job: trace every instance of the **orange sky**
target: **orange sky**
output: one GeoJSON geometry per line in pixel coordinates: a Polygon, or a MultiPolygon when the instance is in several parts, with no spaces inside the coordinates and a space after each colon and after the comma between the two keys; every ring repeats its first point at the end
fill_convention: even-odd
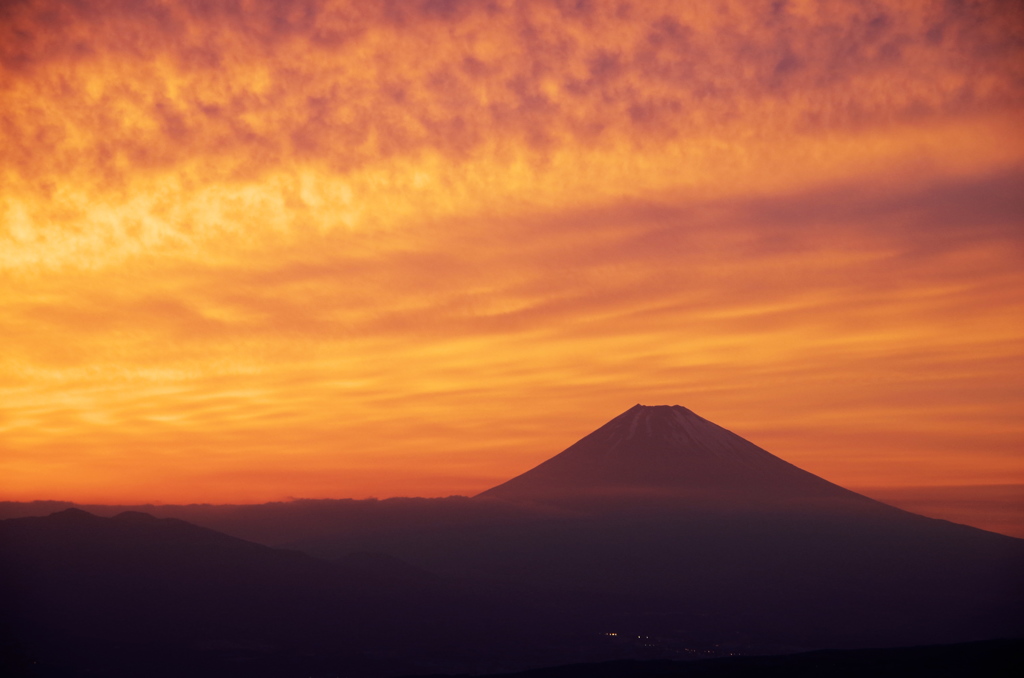
{"type": "Polygon", "coordinates": [[[0,499],[96,502],[254,502],[286,498],[472,494],[524,471],[634,404],[682,404],[813,473],[849,487],[1024,483],[1024,11],[1018,2],[981,2],[314,2],[28,1],[0,8],[0,499]]]}

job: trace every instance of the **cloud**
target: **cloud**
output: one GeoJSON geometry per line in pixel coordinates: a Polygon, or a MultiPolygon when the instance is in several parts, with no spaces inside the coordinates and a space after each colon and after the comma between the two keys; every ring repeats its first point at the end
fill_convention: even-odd
{"type": "MultiPolygon", "coordinates": [[[[1017,108],[1021,104],[1019,40],[1024,24],[1015,3],[920,4],[910,8],[867,2],[834,3],[828,10],[792,3],[642,4],[480,3],[437,8],[431,3],[238,3],[86,2],[43,1],[8,4],[3,29],[6,114],[0,135],[5,148],[8,180],[25,199],[14,202],[45,220],[55,205],[87,211],[100,198],[122,211],[135,195],[166,187],[174,195],[212,186],[215,202],[237,202],[238,181],[262,186],[303,166],[315,176],[311,190],[330,204],[339,184],[348,184],[369,211],[379,208],[380,192],[413,192],[426,181],[429,191],[476,191],[471,175],[484,173],[488,191],[506,194],[525,188],[507,181],[507,167],[518,162],[540,182],[553,180],[543,168],[565,155],[569,164],[616,162],[615,154],[684,152],[681,162],[704,164],[685,149],[707,147],[745,163],[743,146],[773,136],[781,153],[792,134],[846,133],[1017,108]],[[450,167],[446,177],[431,176],[430,157],[450,167]],[[607,150],[608,158],[587,158],[586,148],[607,150]],[[30,195],[50,206],[31,205],[30,195]]],[[[136,216],[182,235],[191,213],[168,218],[159,205],[137,205],[136,216]]]]}
{"type": "Polygon", "coordinates": [[[663,203],[625,201],[610,210],[566,209],[529,219],[496,217],[483,227],[473,219],[447,220],[411,233],[313,236],[305,246],[224,263],[155,261],[131,270],[80,272],[77,278],[38,279],[20,292],[2,324],[6,341],[5,372],[16,377],[7,402],[35,404],[8,407],[7,444],[14,449],[46,449],[66,431],[85,431],[78,444],[111,450],[152,449],[164,474],[179,459],[218,452],[217,469],[242,455],[272,478],[276,455],[287,448],[313,466],[330,465],[341,444],[351,465],[401,455],[410,484],[434,445],[452,450],[453,461],[500,480],[503,460],[524,448],[553,452],[564,442],[565,423],[630,400],[694,398],[721,409],[723,421],[736,421],[830,478],[838,472],[866,483],[862,446],[891,455],[894,440],[906,451],[926,443],[937,455],[928,462],[939,481],[967,446],[983,439],[994,460],[1020,433],[1004,424],[979,434],[978,422],[997,420],[1016,404],[1005,368],[1019,360],[1020,312],[1020,233],[1012,222],[1020,172],[933,186],[883,189],[872,182],[772,197],[663,203]],[[782,412],[816,444],[855,421],[842,453],[832,461],[795,433],[774,431],[768,423],[782,412]],[[986,402],[986,409],[936,427],[935,412],[954,412],[968,402],[986,402]],[[533,417],[549,424],[524,437],[514,429],[533,417]],[[495,448],[489,463],[472,455],[481,445],[495,448]],[[804,416],[787,411],[794,403],[815,402],[804,416]],[[506,422],[500,436],[483,430],[494,421],[506,422]]]}
{"type": "MultiPolygon", "coordinates": [[[[971,426],[982,431],[992,470],[1016,473],[1000,460],[1021,432],[1001,423],[1014,401],[1012,369],[1020,360],[1021,169],[1022,15],[1018,3],[756,2],[691,3],[431,2],[157,2],[36,0],[0,7],[0,159],[1,402],[0,444],[10,453],[10,489],[37,487],[50,473],[30,460],[52,457],[69,489],[79,469],[124,467],[132,479],[173,477],[183,459],[219,478],[244,458],[269,487],[288,453],[335,479],[341,467],[366,469],[358,483],[381,482],[371,493],[416,494],[415,478],[457,467],[474,478],[502,479],[527,450],[557,452],[569,430],[581,434],[634,402],[679,402],[760,433],[808,462],[850,477],[869,454],[850,442],[815,454],[831,426],[888,455],[899,451],[877,443],[904,423],[921,437],[899,440],[903,450],[943,449],[935,473],[955,478],[958,458],[941,439],[964,451],[971,426]],[[965,394],[984,406],[953,431],[926,421],[964,405],[965,394]],[[402,461],[404,481],[372,474],[374,459],[402,461]]],[[[284,494],[328,496],[298,488],[284,494]]]]}

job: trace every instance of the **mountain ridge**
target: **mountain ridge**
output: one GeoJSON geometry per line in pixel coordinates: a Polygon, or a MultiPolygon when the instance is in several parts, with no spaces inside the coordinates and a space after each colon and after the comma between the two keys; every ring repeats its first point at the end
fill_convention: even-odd
{"type": "Polygon", "coordinates": [[[679,405],[644,406],[638,403],[554,456],[527,471],[475,496],[516,501],[560,504],[622,499],[675,500],[691,506],[712,505],[718,508],[773,504],[777,506],[809,501],[871,510],[896,509],[851,491],[793,465],[732,432],[679,405]]]}

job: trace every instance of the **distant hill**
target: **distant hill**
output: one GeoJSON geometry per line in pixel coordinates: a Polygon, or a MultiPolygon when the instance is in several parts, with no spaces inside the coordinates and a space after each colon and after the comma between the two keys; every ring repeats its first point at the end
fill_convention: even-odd
{"type": "Polygon", "coordinates": [[[466,589],[383,554],[355,553],[338,562],[327,562],[299,552],[267,548],[174,519],[158,519],[144,513],[130,512],[103,519],[74,508],[45,517],[0,520],[0,628],[4,628],[3,666],[20,668],[28,675],[203,675],[308,675],[309,671],[355,676],[388,675],[431,667],[470,666],[480,644],[499,654],[537,641],[530,633],[523,637],[495,609],[506,611],[512,619],[521,620],[526,608],[504,595],[466,589]]]}

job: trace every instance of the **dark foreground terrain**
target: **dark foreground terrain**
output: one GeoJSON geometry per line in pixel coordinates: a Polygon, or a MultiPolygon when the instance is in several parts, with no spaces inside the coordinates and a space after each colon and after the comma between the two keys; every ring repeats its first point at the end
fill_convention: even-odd
{"type": "MultiPolygon", "coordinates": [[[[735,657],[685,662],[671,661],[638,661],[632,660],[562,666],[495,675],[490,678],[810,678],[814,677],[855,678],[1017,678],[1024,669],[1024,640],[1004,640],[942,646],[852,650],[829,650],[781,656],[735,657]]],[[[430,678],[468,678],[468,676],[434,676],[430,678]]]]}
{"type": "MultiPolygon", "coordinates": [[[[685,661],[657,660],[626,660],[566,665],[499,674],[420,674],[405,678],[472,678],[483,675],[489,678],[1018,678],[1024,671],[1024,639],[920,647],[849,650],[826,650],[788,655],[740,657],[685,661]]],[[[8,645],[0,663],[2,675],[14,678],[78,678],[82,676],[108,676],[115,678],[131,676],[215,678],[297,678],[301,676],[319,678],[359,675],[381,675],[378,667],[364,666],[361,672],[351,673],[351,657],[343,655],[300,656],[287,653],[247,653],[243,649],[198,651],[155,645],[120,645],[108,648],[83,645],[65,647],[63,653],[42,659],[15,652],[8,645]]]]}
{"type": "Polygon", "coordinates": [[[926,539],[905,527],[868,531],[862,522],[812,521],[763,516],[756,522],[721,516],[658,518],[643,515],[617,519],[528,517],[446,528],[360,532],[326,541],[345,555],[330,559],[256,544],[181,521],[128,511],[108,519],[71,508],[48,517],[0,520],[0,586],[4,676],[329,676],[355,678],[434,674],[475,675],[585,662],[591,665],[544,675],[770,675],[886,675],[941,675],[994,675],[1007,662],[1020,660],[1021,643],[988,643],[896,651],[832,652],[791,658],[731,658],[727,655],[790,654],[804,649],[878,647],[1020,636],[1019,571],[1021,541],[962,528],[935,523],[938,533],[926,539]],[[719,656],[722,662],[593,665],[615,659],[689,660],[719,656]]]}

